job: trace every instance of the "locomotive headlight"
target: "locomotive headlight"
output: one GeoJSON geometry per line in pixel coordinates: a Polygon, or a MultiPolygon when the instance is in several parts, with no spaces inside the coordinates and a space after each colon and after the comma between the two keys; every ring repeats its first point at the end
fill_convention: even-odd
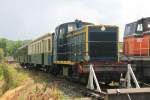
{"type": "Polygon", "coordinates": [[[90,59],[89,55],[85,55],[87,56],[84,56],[84,61],[89,61],[90,59]]]}
{"type": "Polygon", "coordinates": [[[101,31],[105,31],[106,30],[105,26],[102,26],[101,29],[101,31]]]}

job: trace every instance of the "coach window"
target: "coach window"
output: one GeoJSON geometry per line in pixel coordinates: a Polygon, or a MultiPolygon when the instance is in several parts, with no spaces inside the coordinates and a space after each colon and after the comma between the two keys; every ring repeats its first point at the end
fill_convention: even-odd
{"type": "Polygon", "coordinates": [[[43,47],[42,50],[44,54],[45,48],[45,46],[44,41],[45,43],[44,39],[42,43],[43,47]]]}
{"type": "Polygon", "coordinates": [[[38,43],[36,43],[36,53],[38,53],[38,43]]]}
{"type": "Polygon", "coordinates": [[[33,54],[35,54],[35,43],[33,46],[33,54]]]}
{"type": "Polygon", "coordinates": [[[37,53],[39,53],[39,43],[37,43],[37,53]]]}
{"type": "Polygon", "coordinates": [[[44,42],[44,46],[45,46],[44,50],[46,53],[46,39],[44,42]]]}
{"type": "Polygon", "coordinates": [[[33,45],[33,55],[34,53],[34,43],[33,45]]]}
{"type": "Polygon", "coordinates": [[[41,53],[43,52],[42,49],[42,45],[43,47],[42,42],[40,42],[41,48],[41,53]]]}
{"type": "Polygon", "coordinates": [[[41,42],[39,42],[39,53],[41,53],[41,42]]]}
{"type": "Polygon", "coordinates": [[[38,54],[40,50],[39,49],[39,41],[38,44],[38,54]]]}
{"type": "Polygon", "coordinates": [[[32,55],[33,53],[33,44],[31,50],[32,48],[32,55]]]}
{"type": "Polygon", "coordinates": [[[33,55],[33,44],[31,47],[32,53],[33,55]]]}
{"type": "Polygon", "coordinates": [[[45,47],[45,52],[47,52],[47,43],[46,39],[44,43],[45,47]]]}
{"type": "Polygon", "coordinates": [[[44,40],[42,40],[42,53],[44,53],[44,40]]]}
{"type": "Polygon", "coordinates": [[[41,47],[42,49],[41,45],[42,46],[40,41],[40,52],[41,54],[42,52],[42,51],[41,47]]]}
{"type": "Polygon", "coordinates": [[[35,52],[35,45],[33,43],[33,55],[35,52]]]}
{"type": "Polygon", "coordinates": [[[32,55],[34,52],[34,45],[32,45],[32,55]]]}
{"type": "Polygon", "coordinates": [[[38,45],[39,51],[38,53],[40,53],[40,43],[38,41],[38,45]]]}
{"type": "Polygon", "coordinates": [[[33,54],[35,54],[35,43],[33,46],[33,54]]]}
{"type": "Polygon", "coordinates": [[[38,53],[40,53],[39,41],[38,44],[38,53]]]}
{"type": "Polygon", "coordinates": [[[36,44],[34,44],[34,52],[36,55],[36,44]]]}
{"type": "Polygon", "coordinates": [[[38,42],[36,45],[36,53],[38,53],[38,42]]]}
{"type": "Polygon", "coordinates": [[[46,40],[46,52],[48,52],[48,40],[46,40]]]}
{"type": "Polygon", "coordinates": [[[37,52],[37,44],[35,44],[35,55],[37,52]]]}
{"type": "Polygon", "coordinates": [[[49,38],[48,40],[48,50],[50,53],[51,49],[51,42],[49,38]]]}
{"type": "Polygon", "coordinates": [[[34,53],[37,53],[38,49],[37,51],[38,47],[37,49],[37,44],[35,44],[35,48],[36,52],[34,53]]]}

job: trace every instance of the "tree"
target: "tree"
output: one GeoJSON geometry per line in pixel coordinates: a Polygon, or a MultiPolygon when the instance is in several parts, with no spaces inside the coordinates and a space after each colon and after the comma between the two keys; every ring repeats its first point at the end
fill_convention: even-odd
{"type": "Polygon", "coordinates": [[[18,41],[9,40],[4,38],[0,38],[0,48],[2,48],[4,53],[4,56],[13,56],[19,47],[23,45],[24,44],[28,43],[30,40],[26,40],[22,41],[18,40],[18,41]]]}
{"type": "Polygon", "coordinates": [[[4,58],[4,52],[2,48],[0,48],[0,63],[4,58]]]}
{"type": "Polygon", "coordinates": [[[1,38],[0,41],[0,48],[2,48],[5,56],[6,56],[6,44],[7,40],[3,38],[1,38]]]}
{"type": "Polygon", "coordinates": [[[13,54],[17,51],[17,47],[18,49],[23,43],[23,41],[16,41],[8,40],[7,43],[7,56],[13,56],[13,54]]]}

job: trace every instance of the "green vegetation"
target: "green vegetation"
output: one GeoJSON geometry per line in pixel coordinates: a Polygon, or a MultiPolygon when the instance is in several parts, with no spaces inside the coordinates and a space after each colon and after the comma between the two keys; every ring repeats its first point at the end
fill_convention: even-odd
{"type": "Polygon", "coordinates": [[[49,99],[56,100],[66,100],[67,97],[63,95],[62,91],[58,89],[58,87],[56,83],[52,81],[50,82],[51,78],[50,78],[49,74],[33,71],[25,70],[22,68],[17,64],[8,64],[2,63],[4,64],[0,64],[0,97],[1,95],[3,100],[4,99],[11,96],[11,97],[10,100],[12,100],[11,98],[13,98],[13,100],[49,100],[49,99]],[[12,91],[8,93],[8,94],[5,92],[10,91],[12,91]],[[6,95],[3,95],[4,94],[6,95]]]}
{"type": "MultiPolygon", "coordinates": [[[[4,38],[0,38],[0,48],[2,48],[5,53],[6,50],[6,39],[4,38]]],[[[6,57],[6,52],[5,55],[6,57]]]]}
{"type": "Polygon", "coordinates": [[[3,64],[5,63],[1,64],[0,65],[0,82],[4,83],[5,84],[1,84],[0,89],[0,95],[1,95],[7,91],[8,90],[16,87],[20,85],[21,85],[22,82],[26,80],[27,80],[28,76],[28,74],[24,71],[20,71],[15,69],[14,66],[7,64],[3,64]]]}
{"type": "Polygon", "coordinates": [[[24,44],[25,44],[31,40],[27,40],[21,41],[20,40],[16,41],[9,40],[4,38],[0,38],[0,48],[2,48],[4,52],[4,55],[7,56],[12,56],[14,54],[18,47],[19,47],[24,44]]]}
{"type": "Polygon", "coordinates": [[[119,44],[119,50],[123,50],[123,43],[121,41],[119,44]]]}
{"type": "Polygon", "coordinates": [[[0,61],[1,63],[4,58],[4,52],[2,48],[0,48],[0,61]]]}

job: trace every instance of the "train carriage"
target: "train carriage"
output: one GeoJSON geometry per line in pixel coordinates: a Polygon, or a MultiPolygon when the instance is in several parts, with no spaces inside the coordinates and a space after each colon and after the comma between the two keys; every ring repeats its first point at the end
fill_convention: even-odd
{"type": "Polygon", "coordinates": [[[28,63],[31,65],[38,67],[37,66],[39,67],[37,68],[41,68],[45,70],[47,69],[47,67],[52,65],[52,34],[48,33],[32,41],[29,45],[28,50],[28,54],[29,58],[30,58],[28,63]]]}
{"type": "Polygon", "coordinates": [[[26,67],[36,67],[34,68],[45,70],[45,71],[49,69],[50,65],[51,67],[53,63],[52,61],[53,61],[52,57],[53,58],[52,50],[53,46],[52,47],[53,39],[53,35],[50,33],[48,33],[44,35],[36,39],[35,39],[27,44],[22,46],[23,47],[18,48],[18,49],[15,54],[15,58],[17,62],[18,62],[22,65],[26,67]]]}
{"type": "Polygon", "coordinates": [[[15,57],[16,61],[20,63],[22,65],[26,65],[24,64],[28,63],[28,45],[26,44],[24,45],[19,48],[18,49],[15,54],[15,57]]]}

